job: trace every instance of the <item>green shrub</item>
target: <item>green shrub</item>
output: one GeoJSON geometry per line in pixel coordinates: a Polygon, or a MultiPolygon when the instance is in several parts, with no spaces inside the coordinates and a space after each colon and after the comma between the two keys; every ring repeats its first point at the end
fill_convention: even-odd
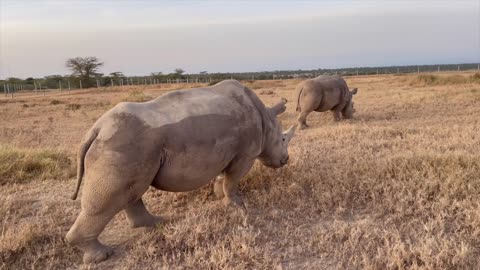
{"type": "Polygon", "coordinates": [[[146,95],[143,92],[139,91],[133,91],[129,93],[129,94],[124,100],[124,101],[129,102],[143,102],[148,101],[153,99],[153,97],[146,95]]]}
{"type": "Polygon", "coordinates": [[[51,149],[23,149],[6,146],[0,146],[0,185],[8,183],[24,183],[36,179],[42,180],[51,178],[56,179],[66,179],[75,175],[75,167],[67,154],[62,151],[51,149]]]}
{"type": "Polygon", "coordinates": [[[70,110],[75,111],[81,108],[81,105],[79,104],[73,103],[71,104],[67,104],[65,107],[66,110],[70,110]]]}
{"type": "Polygon", "coordinates": [[[64,103],[58,100],[54,100],[56,99],[50,101],[51,106],[52,105],[57,105],[62,103],[64,103]]]}
{"type": "Polygon", "coordinates": [[[480,83],[480,73],[476,73],[470,76],[454,75],[446,75],[444,76],[440,75],[426,74],[422,74],[418,75],[411,80],[410,84],[413,85],[429,86],[440,85],[459,84],[476,83],[480,83]]]}

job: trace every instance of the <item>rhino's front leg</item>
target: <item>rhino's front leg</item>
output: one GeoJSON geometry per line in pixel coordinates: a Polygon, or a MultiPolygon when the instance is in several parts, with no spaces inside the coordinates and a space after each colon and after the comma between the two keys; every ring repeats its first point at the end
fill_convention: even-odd
{"type": "Polygon", "coordinates": [[[241,198],[238,194],[238,185],[240,181],[249,171],[253,165],[255,160],[238,160],[232,162],[225,171],[225,176],[223,182],[223,191],[225,196],[223,199],[224,204],[228,206],[230,205],[244,208],[243,202],[241,198]]]}
{"type": "Polygon", "coordinates": [[[336,121],[337,122],[341,120],[341,110],[335,109],[334,111],[333,109],[333,113],[334,121],[336,121]]]}
{"type": "Polygon", "coordinates": [[[128,207],[124,210],[126,214],[128,220],[132,228],[145,227],[153,227],[162,222],[161,218],[153,215],[147,210],[143,202],[142,198],[133,203],[128,207]]]}

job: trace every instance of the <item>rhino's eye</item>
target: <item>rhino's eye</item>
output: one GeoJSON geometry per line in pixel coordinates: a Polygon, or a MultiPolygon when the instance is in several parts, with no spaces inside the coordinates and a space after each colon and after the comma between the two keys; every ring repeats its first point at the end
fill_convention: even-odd
{"type": "Polygon", "coordinates": [[[285,138],[282,138],[282,141],[285,141],[285,138]]]}

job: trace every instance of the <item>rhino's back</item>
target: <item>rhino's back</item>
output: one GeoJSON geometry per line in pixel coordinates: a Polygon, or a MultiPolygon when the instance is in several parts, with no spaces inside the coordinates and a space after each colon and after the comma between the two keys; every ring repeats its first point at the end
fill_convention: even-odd
{"type": "MultiPolygon", "coordinates": [[[[225,117],[235,119],[237,126],[260,124],[261,119],[258,115],[258,109],[256,105],[250,98],[248,94],[249,89],[247,89],[237,81],[224,81],[214,86],[210,87],[179,90],[168,93],[150,101],[141,103],[129,102],[123,102],[118,104],[99,119],[95,125],[100,128],[105,129],[109,126],[118,126],[118,123],[127,121],[131,118],[135,118],[150,128],[157,128],[178,123],[182,121],[204,121],[209,118],[225,117]]],[[[218,127],[220,123],[216,125],[212,125],[212,128],[218,127]]]]}

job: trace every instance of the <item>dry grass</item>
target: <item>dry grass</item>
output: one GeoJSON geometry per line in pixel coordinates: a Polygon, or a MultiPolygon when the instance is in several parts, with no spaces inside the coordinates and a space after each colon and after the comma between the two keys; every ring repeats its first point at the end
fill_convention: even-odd
{"type": "MultiPolygon", "coordinates": [[[[355,100],[357,112],[354,119],[335,123],[329,113],[314,113],[308,118],[312,128],[297,133],[291,144],[289,166],[274,171],[257,164],[242,183],[241,188],[248,211],[246,216],[235,210],[226,208],[212,196],[211,186],[189,193],[168,193],[152,189],[145,194],[146,205],[153,213],[167,217],[167,222],[152,231],[128,228],[124,215],[120,214],[109,224],[100,239],[114,247],[115,254],[110,260],[91,267],[97,269],[356,269],[472,269],[480,265],[480,192],[480,86],[476,81],[476,73],[434,75],[447,78],[454,75],[470,79],[453,83],[448,81],[431,83],[418,82],[418,75],[398,76],[364,76],[346,78],[350,86],[360,88],[355,100]]],[[[9,181],[0,188],[0,233],[0,269],[36,268],[55,269],[75,268],[81,265],[81,256],[78,251],[64,244],[63,238],[79,211],[79,201],[68,200],[75,182],[72,176],[68,181],[53,180],[54,176],[33,175],[34,181],[19,184],[9,181]]],[[[67,104],[76,103],[82,105],[77,111],[68,111],[50,104],[53,97],[27,96],[11,101],[0,102],[0,112],[3,117],[0,127],[0,144],[32,149],[55,149],[73,159],[80,139],[97,118],[116,103],[128,99],[131,91],[139,91],[153,98],[175,88],[130,88],[111,91],[80,91],[71,93],[53,94],[55,99],[67,104]],[[24,109],[21,104],[37,104],[24,109]]],[[[296,121],[294,89],[299,80],[258,82],[255,88],[256,93],[274,91],[274,95],[259,95],[267,105],[273,105],[281,96],[290,100],[281,120],[285,127],[296,121]]],[[[71,168],[58,166],[55,170],[59,175],[71,168]]]]}
{"type": "Polygon", "coordinates": [[[457,74],[453,75],[443,75],[424,74],[418,75],[411,80],[411,85],[429,86],[436,85],[459,84],[475,83],[480,84],[480,73],[473,73],[475,74],[470,74],[466,76],[457,74]]]}

